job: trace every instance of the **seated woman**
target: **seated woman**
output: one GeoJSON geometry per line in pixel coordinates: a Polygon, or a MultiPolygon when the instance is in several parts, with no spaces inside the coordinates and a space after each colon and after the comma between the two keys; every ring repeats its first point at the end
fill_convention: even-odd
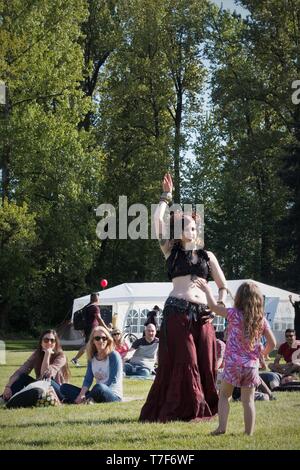
{"type": "Polygon", "coordinates": [[[46,379],[51,379],[51,384],[55,391],[59,399],[63,399],[60,389],[61,384],[67,382],[70,375],[66,357],[61,347],[59,339],[56,331],[52,329],[48,329],[41,334],[37,348],[27,360],[10,378],[3,392],[3,399],[7,401],[16,393],[35,380],[29,375],[33,369],[35,370],[36,380],[46,379]]]}
{"type": "Polygon", "coordinates": [[[64,384],[61,388],[61,392],[65,398],[65,402],[78,404],[85,403],[122,401],[123,393],[123,385],[122,381],[123,375],[121,355],[114,351],[114,343],[112,337],[107,329],[101,326],[97,326],[92,331],[86,348],[86,352],[88,357],[88,365],[83,384],[81,389],[71,384],[64,384]],[[94,387],[89,391],[94,379],[97,381],[94,387]]]}
{"type": "Polygon", "coordinates": [[[111,334],[114,342],[115,350],[116,351],[119,353],[122,359],[123,360],[127,353],[129,349],[129,347],[127,343],[125,341],[120,330],[118,329],[114,329],[111,334]]]}

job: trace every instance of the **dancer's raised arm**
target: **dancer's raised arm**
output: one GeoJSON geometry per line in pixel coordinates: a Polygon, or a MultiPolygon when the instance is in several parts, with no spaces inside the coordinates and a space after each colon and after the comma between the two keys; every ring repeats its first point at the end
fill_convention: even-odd
{"type": "Polygon", "coordinates": [[[166,236],[167,232],[167,228],[164,219],[165,212],[169,202],[171,202],[172,198],[173,184],[172,178],[170,174],[166,173],[163,180],[162,184],[163,192],[160,198],[160,201],[158,205],[154,214],[154,222],[155,232],[160,244],[161,249],[166,258],[169,256],[171,249],[169,237],[166,236]]]}

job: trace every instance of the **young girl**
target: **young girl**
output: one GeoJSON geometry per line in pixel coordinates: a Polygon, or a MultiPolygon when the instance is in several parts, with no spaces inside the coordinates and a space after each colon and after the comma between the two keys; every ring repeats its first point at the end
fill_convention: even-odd
{"type": "Polygon", "coordinates": [[[276,346],[276,341],[267,321],[264,316],[263,305],[263,297],[258,288],[253,282],[245,282],[239,288],[235,297],[234,308],[226,308],[215,301],[208,283],[203,279],[198,279],[197,284],[206,294],[210,309],[218,315],[227,318],[228,325],[224,372],[221,387],[218,406],[219,426],[212,434],[217,435],[226,433],[229,410],[229,403],[234,387],[240,387],[244,413],[245,433],[249,435],[253,434],[255,423],[255,410],[254,399],[255,387],[260,384],[260,380],[258,371],[260,354],[266,357],[276,346]],[[263,352],[260,339],[263,334],[266,338],[267,342],[263,352]]]}

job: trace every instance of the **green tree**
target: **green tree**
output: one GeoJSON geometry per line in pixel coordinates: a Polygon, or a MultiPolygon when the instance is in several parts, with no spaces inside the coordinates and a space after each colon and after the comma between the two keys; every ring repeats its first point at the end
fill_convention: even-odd
{"type": "MultiPolygon", "coordinates": [[[[87,6],[84,0],[65,2],[61,0],[48,1],[44,0],[27,2],[26,9],[23,2],[16,0],[2,4],[3,32],[10,37],[2,51],[1,59],[5,64],[2,76],[9,90],[9,112],[1,122],[1,163],[6,179],[6,191],[10,198],[18,204],[28,203],[28,213],[35,213],[37,241],[34,254],[27,253],[36,271],[35,281],[28,277],[27,282],[31,297],[27,296],[28,305],[23,305],[23,312],[27,308],[42,313],[45,322],[53,324],[64,316],[74,296],[86,290],[85,276],[93,262],[96,251],[100,244],[95,235],[96,221],[93,210],[97,205],[97,195],[101,181],[102,152],[98,149],[93,138],[79,125],[92,107],[91,98],[84,94],[80,86],[83,80],[83,52],[80,43],[82,37],[81,26],[87,17],[87,6]]],[[[13,304],[9,303],[8,313],[13,304]]]]}
{"type": "MultiPolygon", "coordinates": [[[[32,276],[34,266],[32,259],[33,250],[36,244],[36,231],[35,214],[29,214],[27,204],[20,206],[5,199],[0,207],[0,290],[1,294],[0,303],[0,329],[3,330],[7,328],[8,324],[8,314],[10,310],[20,307],[20,298],[27,287],[25,282],[32,276]]],[[[19,316],[15,315],[13,319],[15,323],[19,316]]]]}
{"type": "MultiPolygon", "coordinates": [[[[230,250],[231,256],[227,256],[226,269],[230,276],[254,277],[269,282],[278,282],[280,270],[286,268],[286,261],[278,248],[282,239],[282,234],[279,228],[285,214],[288,194],[280,177],[282,144],[287,137],[287,133],[276,110],[261,98],[263,92],[272,93],[269,64],[261,58],[261,63],[256,58],[257,51],[253,44],[253,29],[257,25],[252,17],[244,20],[223,10],[212,13],[208,53],[212,66],[212,114],[219,131],[219,144],[222,151],[224,162],[222,176],[215,201],[215,212],[220,216],[215,218],[214,234],[219,243],[230,250]]],[[[265,49],[265,43],[260,36],[258,41],[265,49]]]]}

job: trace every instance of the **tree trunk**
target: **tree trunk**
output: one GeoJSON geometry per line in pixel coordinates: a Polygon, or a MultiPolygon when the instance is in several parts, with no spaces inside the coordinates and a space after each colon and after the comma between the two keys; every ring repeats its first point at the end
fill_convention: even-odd
{"type": "Polygon", "coordinates": [[[182,139],[181,135],[182,113],[182,93],[180,89],[177,93],[177,102],[175,118],[175,129],[174,152],[174,178],[175,190],[174,197],[175,197],[174,201],[180,205],[181,200],[180,183],[180,154],[182,139]]]}
{"type": "Polygon", "coordinates": [[[3,203],[5,198],[9,199],[10,172],[10,161],[11,147],[9,142],[8,131],[8,123],[10,111],[9,97],[8,93],[8,89],[6,86],[6,96],[4,116],[4,126],[6,129],[6,135],[4,139],[3,154],[1,159],[2,179],[2,189],[1,187],[2,203],[3,203]]]}

